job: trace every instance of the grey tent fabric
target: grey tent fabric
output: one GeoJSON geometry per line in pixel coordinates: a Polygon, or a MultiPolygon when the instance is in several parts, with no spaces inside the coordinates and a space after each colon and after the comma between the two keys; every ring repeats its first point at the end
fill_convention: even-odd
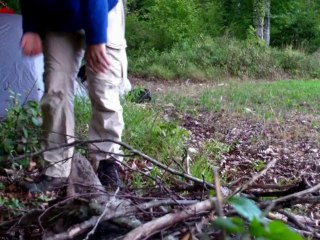
{"type": "Polygon", "coordinates": [[[12,96],[16,96],[21,104],[22,104],[28,100],[34,100],[39,101],[43,94],[43,83],[42,79],[43,67],[43,56],[41,55],[34,57],[26,57],[22,55],[20,44],[22,33],[22,19],[20,15],[12,14],[0,14],[0,118],[5,117],[7,108],[9,108],[12,102],[12,96]]]}

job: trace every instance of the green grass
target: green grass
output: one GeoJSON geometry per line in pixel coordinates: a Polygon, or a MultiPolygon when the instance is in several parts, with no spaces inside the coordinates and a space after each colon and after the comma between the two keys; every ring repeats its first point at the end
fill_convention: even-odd
{"type": "MultiPolygon", "coordinates": [[[[187,131],[179,127],[179,122],[174,120],[164,120],[164,106],[171,102],[178,114],[191,113],[196,116],[201,112],[213,113],[217,114],[224,112],[243,115],[247,118],[274,119],[284,118],[289,114],[293,113],[314,115],[320,113],[320,107],[318,103],[320,99],[320,80],[301,81],[287,80],[288,81],[266,82],[228,82],[228,84],[206,87],[201,90],[197,88],[196,93],[191,94],[181,89],[174,89],[166,91],[160,95],[155,96],[155,101],[148,104],[137,104],[127,101],[123,104],[126,127],[123,136],[123,141],[144,153],[174,168],[180,170],[176,162],[182,163],[183,150],[189,135],[187,131]]],[[[221,156],[230,150],[230,146],[213,139],[204,142],[197,153],[193,157],[190,165],[192,175],[211,182],[213,178],[213,168],[221,158],[221,156]]],[[[76,99],[76,122],[77,131],[82,137],[86,137],[88,124],[90,117],[90,104],[88,99],[76,99]]],[[[134,175],[133,186],[137,187],[146,186],[152,186],[153,184],[139,175],[134,175]]],[[[258,159],[251,166],[254,171],[261,171],[265,166],[264,162],[258,159]]],[[[157,173],[162,178],[167,178],[160,169],[157,173]]],[[[221,176],[223,181],[226,176],[221,176]]]]}
{"type": "MultiPolygon", "coordinates": [[[[184,129],[180,128],[178,122],[172,121],[166,121],[162,119],[161,112],[161,108],[157,108],[152,105],[148,106],[126,102],[123,105],[124,112],[125,130],[123,136],[123,141],[140,151],[157,159],[168,164],[172,164],[172,159],[176,160],[182,157],[184,144],[184,143],[188,136],[188,132],[184,129]]],[[[91,115],[90,101],[86,98],[77,98],[75,102],[76,130],[79,137],[86,138],[88,133],[88,125],[91,115]]]]}
{"type": "Polygon", "coordinates": [[[214,140],[209,140],[205,142],[204,142],[201,147],[198,153],[193,156],[193,160],[191,166],[191,174],[194,176],[209,182],[212,182],[213,180],[214,167],[218,165],[217,163],[220,159],[223,153],[225,153],[229,151],[229,146],[218,141],[214,140]]]}
{"type": "Polygon", "coordinates": [[[308,114],[320,114],[320,105],[318,104],[320,100],[320,80],[311,80],[307,81],[301,80],[286,80],[288,81],[264,82],[230,82],[222,86],[214,86],[205,89],[198,93],[198,97],[177,96],[173,93],[169,93],[163,97],[163,101],[170,101],[176,106],[179,111],[184,112],[196,111],[215,112],[226,111],[246,114],[261,117],[267,119],[275,117],[284,117],[290,113],[296,112],[308,114]]]}

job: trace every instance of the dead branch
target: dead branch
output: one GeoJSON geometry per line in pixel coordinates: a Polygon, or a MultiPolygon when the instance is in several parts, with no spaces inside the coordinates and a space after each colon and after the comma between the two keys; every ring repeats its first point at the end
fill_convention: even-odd
{"type": "Polygon", "coordinates": [[[311,228],[307,226],[298,220],[295,215],[284,210],[278,210],[279,213],[282,214],[287,217],[288,221],[292,222],[295,226],[296,225],[299,229],[307,231],[312,231],[311,228]]]}
{"type": "Polygon", "coordinates": [[[290,200],[290,204],[291,206],[299,204],[314,204],[312,205],[320,204],[320,196],[311,196],[309,197],[299,197],[291,201],[290,200]]]}
{"type": "Polygon", "coordinates": [[[186,208],[176,213],[172,213],[146,223],[139,227],[133,230],[126,235],[123,240],[135,240],[144,239],[149,237],[168,227],[185,220],[189,218],[214,209],[215,205],[214,203],[216,199],[212,198],[207,200],[197,203],[186,208]]]}
{"type": "Polygon", "coordinates": [[[89,232],[84,240],[88,240],[90,236],[94,234],[96,230],[97,227],[102,219],[109,209],[110,205],[112,201],[115,201],[115,198],[118,193],[120,189],[118,187],[116,191],[114,194],[114,196],[112,196],[110,200],[106,203],[105,208],[102,214],[98,217],[97,221],[94,226],[92,230],[89,232]]]}
{"type": "Polygon", "coordinates": [[[244,184],[242,185],[233,192],[229,197],[235,196],[237,194],[244,191],[245,190],[252,184],[265,174],[267,171],[277,163],[278,159],[275,159],[273,160],[267,164],[267,166],[261,171],[256,174],[249,180],[244,184]]]}
{"type": "MultiPolygon", "coordinates": [[[[163,206],[173,206],[178,205],[185,206],[193,204],[199,201],[193,200],[180,200],[167,199],[163,200],[154,200],[150,202],[140,204],[136,206],[129,207],[120,209],[116,209],[116,211],[106,212],[101,221],[106,221],[117,218],[128,216],[142,209],[143,210],[163,206]]],[[[95,226],[95,225],[98,220],[98,216],[94,216],[90,218],[90,219],[79,224],[74,225],[65,232],[46,238],[48,240],[59,240],[72,239],[77,236],[83,233],[89,229],[95,226]]]]}
{"type": "MultiPolygon", "coordinates": [[[[251,194],[257,197],[280,197],[289,195],[309,188],[311,186],[308,186],[304,180],[303,180],[294,185],[284,186],[283,185],[281,189],[280,186],[275,185],[274,187],[276,187],[273,189],[280,189],[282,190],[272,191],[265,191],[259,190],[261,191],[254,190],[256,191],[249,190],[251,191],[246,191],[246,193],[251,194]]],[[[273,186],[265,186],[267,187],[260,186],[260,189],[269,189],[273,186]]]]}
{"type": "Polygon", "coordinates": [[[282,197],[271,201],[271,204],[275,204],[276,205],[292,199],[297,198],[303,195],[305,195],[316,192],[317,191],[320,189],[320,183],[308,189],[298,192],[282,197]]]}
{"type": "MultiPolygon", "coordinates": [[[[213,189],[215,188],[213,184],[206,182],[205,182],[201,179],[192,176],[183,172],[180,172],[163,164],[158,161],[139,151],[135,149],[129,145],[125,143],[111,139],[101,139],[97,140],[92,140],[82,141],[78,140],[71,143],[62,144],[58,146],[46,149],[45,149],[32,153],[25,154],[21,156],[13,158],[11,158],[11,161],[17,161],[26,158],[28,158],[39,155],[47,151],[50,151],[59,149],[64,148],[84,145],[98,143],[107,142],[111,142],[117,144],[126,149],[130,151],[135,155],[139,156],[150,162],[156,166],[174,175],[176,175],[192,181],[199,184],[203,185],[208,188],[213,189]]],[[[229,191],[229,189],[225,188],[222,187],[221,189],[224,194],[224,195],[228,195],[229,191]]]]}
{"type": "Polygon", "coordinates": [[[214,179],[216,190],[216,197],[217,195],[216,202],[216,209],[219,217],[223,217],[223,212],[222,208],[223,202],[223,197],[220,190],[220,183],[218,170],[217,166],[214,170],[214,179]]]}

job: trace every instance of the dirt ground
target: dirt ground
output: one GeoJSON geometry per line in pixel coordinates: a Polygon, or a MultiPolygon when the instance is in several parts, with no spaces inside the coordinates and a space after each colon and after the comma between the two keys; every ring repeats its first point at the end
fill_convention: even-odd
{"type": "MultiPolygon", "coordinates": [[[[275,120],[267,121],[249,118],[239,114],[225,112],[215,113],[201,112],[195,116],[188,114],[183,114],[180,118],[181,125],[191,133],[191,138],[189,144],[191,148],[199,149],[202,143],[208,140],[213,139],[217,140],[230,146],[230,151],[224,153],[218,162],[222,178],[230,184],[234,183],[233,187],[239,186],[249,179],[271,161],[277,159],[276,165],[272,168],[255,184],[260,185],[276,185],[281,186],[293,184],[303,181],[310,186],[320,183],[320,124],[316,127],[313,123],[320,123],[320,117],[313,115],[307,115],[299,113],[293,113],[284,120],[279,121],[275,120]]],[[[162,82],[155,80],[142,80],[133,79],[133,86],[142,86],[150,89],[152,94],[160,94],[171,91],[190,96],[196,96],[198,92],[212,85],[207,83],[192,83],[187,81],[182,84],[170,82],[162,82]]],[[[310,214],[316,219],[320,220],[320,206],[315,206],[307,205],[302,208],[306,210],[306,214],[310,214]]]]}

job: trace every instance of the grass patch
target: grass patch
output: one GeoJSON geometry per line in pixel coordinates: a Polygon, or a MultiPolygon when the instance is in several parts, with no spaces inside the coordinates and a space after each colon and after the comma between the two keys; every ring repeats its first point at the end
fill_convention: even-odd
{"type": "Polygon", "coordinates": [[[170,159],[180,157],[182,156],[184,143],[188,135],[187,131],[179,127],[178,122],[170,121],[164,121],[161,116],[161,110],[156,111],[153,105],[149,106],[130,103],[126,103],[124,106],[124,117],[126,125],[123,139],[132,146],[153,157],[169,164],[171,163],[170,159]]]}
{"type": "Polygon", "coordinates": [[[214,39],[209,37],[200,36],[198,41],[187,41],[180,43],[165,51],[143,50],[129,52],[130,67],[129,71],[134,75],[149,77],[156,77],[164,79],[185,79],[208,80],[214,80],[222,78],[238,77],[244,79],[271,79],[292,78],[315,78],[320,76],[320,62],[317,54],[309,55],[301,51],[293,50],[289,47],[282,50],[265,46],[248,41],[241,41],[224,37],[214,39]]]}
{"type": "Polygon", "coordinates": [[[215,86],[204,89],[198,93],[198,97],[178,96],[174,93],[169,93],[163,97],[163,101],[169,101],[173,103],[179,111],[184,112],[196,111],[214,112],[227,111],[247,114],[267,119],[275,117],[285,117],[287,113],[296,112],[311,114],[320,114],[320,108],[319,104],[320,98],[319,92],[320,90],[320,80],[311,80],[307,81],[301,80],[285,80],[287,81],[267,82],[234,82],[226,84],[222,86],[215,86]]]}
{"type": "MultiPolygon", "coordinates": [[[[131,103],[132,102],[125,102],[123,106],[125,126],[125,130],[123,136],[123,141],[146,154],[151,156],[163,162],[170,164],[172,159],[175,159],[181,157],[183,153],[184,142],[188,136],[188,132],[184,129],[180,128],[178,122],[162,120],[160,107],[157,112],[154,105],[149,106],[131,103]]],[[[78,98],[75,102],[76,130],[79,137],[86,138],[88,131],[88,124],[90,120],[91,112],[90,101],[86,98],[78,98]]]]}
{"type": "Polygon", "coordinates": [[[194,157],[193,164],[192,162],[191,169],[191,174],[194,176],[209,182],[213,182],[214,172],[213,170],[216,165],[217,161],[221,159],[222,154],[227,152],[231,149],[227,145],[215,140],[207,140],[202,146],[200,150],[194,157]]]}

